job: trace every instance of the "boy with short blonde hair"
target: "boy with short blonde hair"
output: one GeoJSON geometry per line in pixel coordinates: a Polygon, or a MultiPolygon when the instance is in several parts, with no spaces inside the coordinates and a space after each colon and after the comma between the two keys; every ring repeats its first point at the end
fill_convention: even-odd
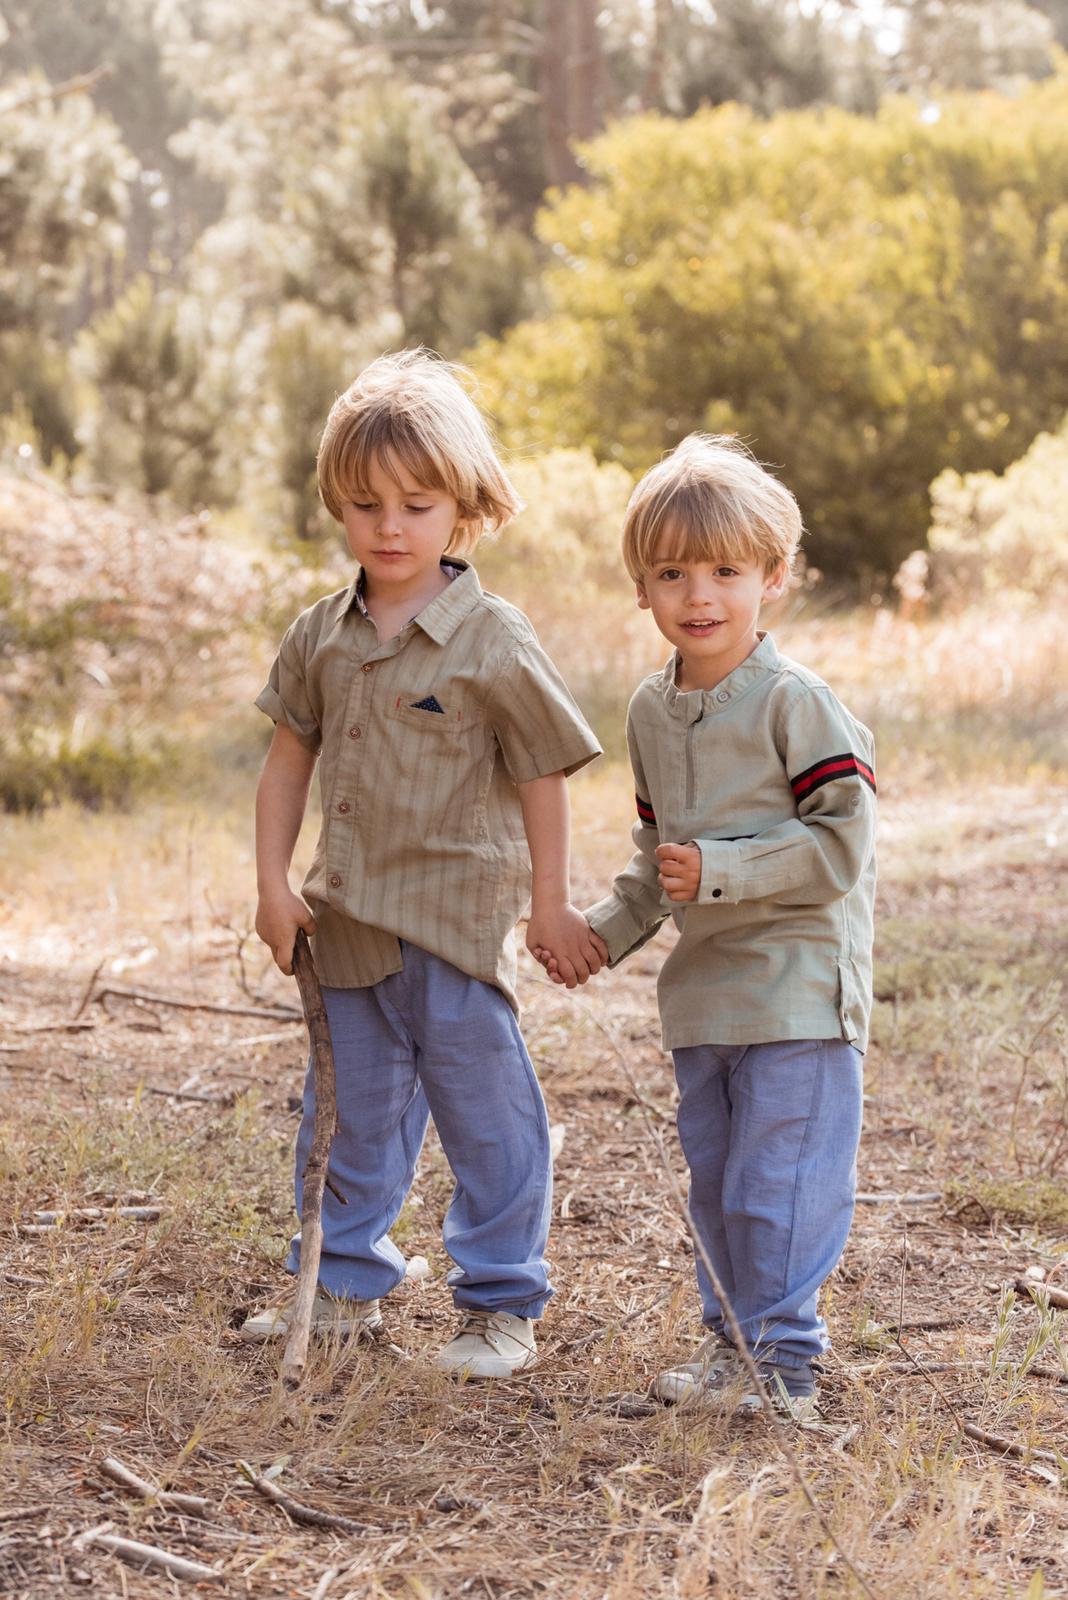
{"type": "MultiPolygon", "coordinates": [[[[817,1308],[818,1291],[840,1257],[852,1219],[862,1104],[862,1060],[870,1008],[875,809],[872,737],[814,673],[781,655],[758,623],[761,605],[782,595],[803,527],[795,498],[734,439],[692,435],[640,481],[628,506],[622,548],[639,600],[675,649],[668,664],[640,684],[629,706],[627,734],[636,790],[635,856],[587,916],[616,964],[648,940],[670,912],[680,932],[657,985],[664,1045],[673,1055],[680,1095],[678,1126],[691,1177],[692,1223],[776,1400],[794,1416],[814,1410],[816,1361],[830,1344],[817,1308]]],[[[696,1267],[708,1337],[692,1359],[659,1374],[653,1389],[664,1401],[739,1396],[745,1372],[729,1341],[723,1309],[698,1251],[696,1267]]]]}
{"type": "MultiPolygon", "coordinates": [[[[258,933],[287,974],[298,927],[310,934],[331,1032],[337,1076],[337,1109],[313,1327],[349,1337],[381,1326],[380,1302],[405,1276],[405,1260],[389,1236],[407,1195],[431,1114],[457,1183],[442,1226],[460,1325],[434,1359],[447,1372],[481,1378],[505,1377],[536,1360],[534,1325],[552,1292],[544,1257],[551,1205],[551,1158],[544,1100],[517,1024],[514,928],[530,897],[529,937],[559,948],[570,986],[598,970],[603,948],[568,898],[568,778],[601,749],[525,616],[482,589],[474,569],[461,559],[486,528],[504,525],[519,506],[489,432],[454,368],[424,351],[405,351],[373,362],[335,403],[325,425],[318,463],[321,497],[342,526],[357,569],[350,584],[302,612],[286,632],[257,704],[277,725],[257,793],[258,933]],[[320,839],[300,897],[289,886],[288,871],[317,762],[322,810],[320,839]]],[[[246,1321],[241,1332],[250,1343],[281,1337],[291,1311],[283,1297],[246,1321]]],[[[296,1154],[298,1213],[314,1118],[314,1080],[309,1070],[296,1154]]],[[[299,1235],[287,1264],[298,1270],[299,1235]]]]}

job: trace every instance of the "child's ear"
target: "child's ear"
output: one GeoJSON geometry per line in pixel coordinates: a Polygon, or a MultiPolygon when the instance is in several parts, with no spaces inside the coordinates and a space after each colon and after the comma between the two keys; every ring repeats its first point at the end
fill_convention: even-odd
{"type": "Polygon", "coordinates": [[[644,579],[638,579],[636,582],[636,595],[638,607],[642,609],[650,609],[650,602],[646,590],[644,579]]]}
{"type": "Polygon", "coordinates": [[[789,569],[786,562],[782,561],[766,576],[762,593],[762,601],[767,602],[777,600],[784,592],[789,576],[789,569]]]}

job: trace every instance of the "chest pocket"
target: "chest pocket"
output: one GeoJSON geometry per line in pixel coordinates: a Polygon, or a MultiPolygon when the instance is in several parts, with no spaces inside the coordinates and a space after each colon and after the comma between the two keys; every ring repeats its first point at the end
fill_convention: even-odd
{"type": "Polygon", "coordinates": [[[454,736],[471,727],[477,720],[459,708],[442,702],[433,694],[407,693],[394,694],[386,709],[386,717],[433,739],[454,736]]]}

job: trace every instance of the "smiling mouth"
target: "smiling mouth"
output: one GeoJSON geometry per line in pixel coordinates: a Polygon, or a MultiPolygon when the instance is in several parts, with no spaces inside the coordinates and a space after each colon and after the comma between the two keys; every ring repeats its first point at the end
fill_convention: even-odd
{"type": "Polygon", "coordinates": [[[681,626],[687,632],[699,636],[706,636],[723,624],[720,619],[705,619],[707,620],[683,622],[681,626]]]}

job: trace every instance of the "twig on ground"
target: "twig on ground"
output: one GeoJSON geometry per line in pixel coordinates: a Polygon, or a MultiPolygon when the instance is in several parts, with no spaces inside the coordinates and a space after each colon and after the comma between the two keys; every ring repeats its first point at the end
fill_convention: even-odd
{"type": "Polygon", "coordinates": [[[158,995],[143,991],[112,986],[98,989],[93,997],[99,1003],[110,997],[130,1000],[145,1005],[158,1005],[172,1008],[239,1016],[251,1016],[272,1021],[299,1020],[299,1013],[292,1007],[281,1005],[270,1008],[243,1007],[211,1002],[200,1002],[158,995]]]}
{"type": "Polygon", "coordinates": [[[92,1546],[98,1546],[131,1563],[150,1567],[171,1573],[175,1576],[197,1581],[221,1581],[225,1575],[220,1570],[176,1555],[160,1548],[114,1535],[111,1531],[114,1523],[106,1522],[75,1537],[71,1542],[71,1548],[80,1553],[92,1546]]]}
{"type": "Polygon", "coordinates": [[[329,1589],[341,1570],[339,1566],[333,1566],[326,1569],[320,1578],[310,1600],[324,1600],[329,1589]]]}
{"type": "Polygon", "coordinates": [[[87,1207],[75,1208],[64,1211],[38,1211],[33,1213],[34,1222],[42,1224],[55,1224],[67,1221],[76,1222],[104,1220],[113,1217],[144,1221],[158,1220],[162,1214],[163,1207],[154,1205],[129,1205],[110,1208],[87,1207]]]}
{"type": "Polygon", "coordinates": [[[203,1092],[153,1085],[145,1085],[146,1092],[173,1100],[214,1104],[223,1106],[232,1105],[237,1096],[237,1092],[233,1090],[214,1092],[203,1092]]]}
{"type": "Polygon", "coordinates": [[[205,1516],[210,1509],[210,1503],[206,1498],[161,1489],[140,1478],[115,1458],[109,1457],[101,1461],[100,1468],[103,1475],[125,1488],[129,1489],[146,1501],[154,1501],[163,1507],[194,1516],[205,1516]]]}
{"type": "Polygon", "coordinates": [[[558,1357],[605,1337],[611,1332],[620,1331],[646,1315],[670,1298],[674,1291],[670,1288],[662,1291],[646,1304],[625,1315],[617,1324],[600,1326],[590,1331],[555,1347],[554,1355],[558,1357]]]}
{"type": "Polygon", "coordinates": [[[35,1504],[30,1506],[15,1508],[8,1508],[0,1510],[0,1523],[5,1523],[30,1517],[49,1514],[52,1509],[49,1505],[35,1504]]]}
{"type": "Polygon", "coordinates": [[[1036,1460],[1047,1462],[1059,1467],[1062,1461],[1055,1453],[1040,1449],[1030,1449],[996,1434],[980,1428],[976,1425],[969,1422],[964,1424],[962,1431],[970,1439],[1004,1455],[1027,1461],[1036,1460]]]}
{"type": "Polygon", "coordinates": [[[17,1029],[17,1033],[35,1035],[53,1032],[74,1032],[91,1031],[96,1028],[96,1023],[92,1021],[80,1021],[70,1019],[58,1022],[33,1025],[17,1029]]]}
{"type": "Polygon", "coordinates": [[[894,1192],[858,1192],[854,1198],[858,1204],[922,1204],[940,1201],[944,1198],[940,1191],[934,1191],[911,1194],[902,1194],[894,1192]]]}
{"type": "Polygon", "coordinates": [[[312,1143],[304,1173],[301,1213],[301,1245],[296,1297],[281,1369],[282,1383],[292,1389],[299,1384],[306,1360],[322,1244],[322,1204],[332,1140],[336,1125],[336,1078],[329,1024],[307,937],[298,928],[293,950],[293,966],[308,1029],[312,1057],[315,1104],[312,1143]]]}
{"type": "Polygon", "coordinates": [[[81,1017],[92,997],[97,980],[108,958],[104,957],[98,963],[94,969],[77,1007],[72,1014],[71,1020],[76,1021],[81,1017]]]}
{"type": "Polygon", "coordinates": [[[335,1530],[346,1533],[360,1534],[372,1531],[365,1525],[338,1514],[326,1512],[310,1507],[294,1499],[279,1488],[275,1483],[255,1472],[248,1462],[239,1460],[236,1465],[249,1483],[266,1499],[281,1509],[295,1522],[309,1526],[335,1530]]]}
{"type": "Polygon", "coordinates": [[[1030,1300],[1034,1300],[1036,1290],[1044,1293],[1048,1299],[1049,1305],[1055,1309],[1068,1310],[1068,1292],[1053,1288],[1038,1280],[1031,1280],[1023,1278],[1019,1278],[1014,1281],[1014,1287],[1017,1292],[1026,1296],[1030,1300]]]}

